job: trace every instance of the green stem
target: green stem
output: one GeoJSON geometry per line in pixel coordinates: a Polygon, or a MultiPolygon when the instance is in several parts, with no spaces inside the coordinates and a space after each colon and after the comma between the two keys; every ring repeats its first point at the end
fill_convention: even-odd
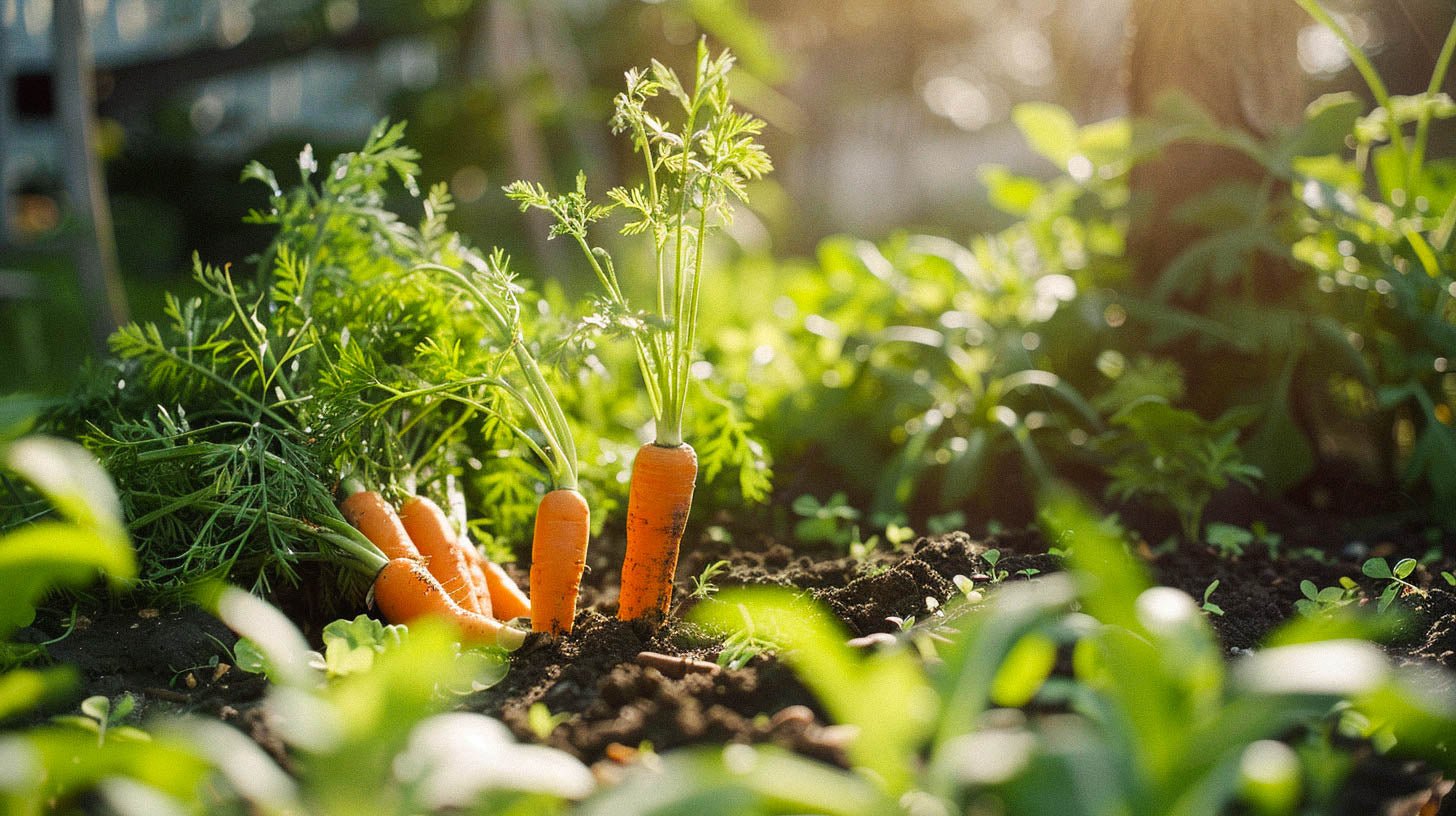
{"type": "Polygon", "coordinates": [[[1295,0],[1313,18],[1333,33],[1340,40],[1352,62],[1365,81],[1376,101],[1387,113],[1387,127],[1393,148],[1396,152],[1401,166],[1405,171],[1405,188],[1407,193],[1405,205],[1400,208],[1405,211],[1412,203],[1414,196],[1410,191],[1412,167],[1404,136],[1389,92],[1378,72],[1352,37],[1324,8],[1318,0],[1295,0]]]}
{"type": "MultiPolygon", "coordinates": [[[[1428,99],[1439,93],[1450,67],[1453,56],[1456,51],[1456,21],[1449,30],[1427,88],[1426,95],[1428,99]]],[[[1426,150],[1428,145],[1431,111],[1429,105],[1423,105],[1420,110],[1414,143],[1412,150],[1410,176],[1418,177],[1423,168],[1426,150]]]]}

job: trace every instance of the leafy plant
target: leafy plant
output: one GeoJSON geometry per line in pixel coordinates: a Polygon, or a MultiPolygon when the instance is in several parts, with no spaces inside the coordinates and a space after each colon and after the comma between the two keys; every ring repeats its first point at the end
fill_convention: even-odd
{"type": "Polygon", "coordinates": [[[1378,611],[1385,612],[1399,595],[1406,592],[1424,596],[1425,591],[1406,580],[1414,571],[1418,565],[1415,559],[1407,558],[1400,560],[1392,567],[1385,558],[1377,557],[1366,560],[1362,565],[1362,571],[1366,576],[1385,581],[1385,587],[1380,593],[1378,603],[1378,611]]]}
{"type": "Polygon", "coordinates": [[[836,491],[823,503],[813,496],[806,494],[795,499],[791,505],[792,511],[802,519],[794,526],[794,535],[798,540],[808,543],[828,543],[843,547],[848,545],[852,534],[849,524],[860,519],[860,511],[849,505],[846,493],[836,491]]]}
{"type": "Polygon", "coordinates": [[[1359,589],[1353,580],[1347,577],[1341,577],[1338,586],[1320,588],[1313,582],[1307,579],[1300,581],[1300,589],[1304,597],[1295,602],[1296,609],[1302,616],[1311,617],[1323,615],[1352,603],[1357,599],[1359,589]]]}
{"type": "Polygon", "coordinates": [[[1124,501],[1133,498],[1156,499],[1177,513],[1185,542],[1201,540],[1203,510],[1216,492],[1235,482],[1250,485],[1262,474],[1258,468],[1245,462],[1237,445],[1238,428],[1249,420],[1248,412],[1232,411],[1209,423],[1190,410],[1176,409],[1160,398],[1149,397],[1126,406],[1111,419],[1116,429],[1099,439],[1099,447],[1110,456],[1108,494],[1124,501]]]}
{"type": "Polygon", "coordinates": [[[1245,547],[1255,542],[1255,535],[1251,530],[1235,525],[1219,522],[1208,524],[1204,534],[1206,542],[1223,558],[1227,559],[1240,557],[1244,555],[1245,547]]]}

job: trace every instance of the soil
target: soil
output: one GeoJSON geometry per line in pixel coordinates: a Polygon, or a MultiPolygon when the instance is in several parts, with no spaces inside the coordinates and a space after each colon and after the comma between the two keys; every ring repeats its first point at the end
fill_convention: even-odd
{"type": "MultiPolygon", "coordinates": [[[[467,699],[467,707],[500,717],[522,740],[539,740],[529,723],[531,707],[538,702],[563,719],[544,740],[612,774],[645,746],[660,751],[695,743],[771,742],[822,760],[843,764],[844,729],[835,727],[790,669],[771,657],[757,656],[738,670],[715,667],[720,642],[680,618],[691,602],[691,579],[712,561],[727,560],[728,568],[714,579],[715,585],[768,584],[803,588],[830,606],[853,638],[895,631],[906,617],[926,614],[927,597],[943,602],[957,592],[953,576],[1019,581],[1060,568],[1035,531],[1010,531],[978,539],[960,531],[876,551],[860,560],[829,552],[810,554],[765,540],[732,547],[703,540],[682,559],[675,614],[659,629],[616,621],[614,590],[621,553],[610,545],[595,547],[574,633],[555,642],[535,635],[511,657],[511,669],[501,683],[467,699]],[[1001,553],[994,567],[982,555],[992,547],[1001,553]],[[642,656],[647,651],[678,660],[642,656]]],[[[225,665],[234,638],[221,624],[195,609],[169,612],[130,609],[78,620],[71,634],[48,647],[53,658],[80,667],[83,694],[137,694],[144,710],[190,711],[233,721],[282,759],[284,753],[257,710],[264,682],[225,665]]],[[[1210,599],[1226,612],[1209,619],[1230,656],[1255,647],[1291,616],[1305,579],[1325,588],[1347,575],[1378,595],[1377,582],[1360,574],[1366,557],[1422,557],[1431,546],[1422,536],[1405,529],[1384,537],[1343,541],[1336,553],[1326,549],[1274,559],[1257,545],[1235,558],[1189,549],[1158,557],[1142,546],[1156,581],[1184,590],[1199,600],[1212,580],[1221,582],[1210,599]]],[[[1439,575],[1456,568],[1456,560],[1448,555],[1417,570],[1410,580],[1426,594],[1409,594],[1400,601],[1412,614],[1387,647],[1394,658],[1456,667],[1456,592],[1439,575]]],[[[1349,783],[1346,813],[1414,813],[1441,800],[1449,782],[1420,766],[1394,763],[1366,752],[1349,783]],[[1413,810],[1395,807],[1402,800],[1418,801],[1413,810]]],[[[39,621],[30,634],[37,640],[58,636],[67,621],[55,617],[39,621]]],[[[1456,812],[1456,796],[1447,796],[1441,813],[1456,812]]]]}

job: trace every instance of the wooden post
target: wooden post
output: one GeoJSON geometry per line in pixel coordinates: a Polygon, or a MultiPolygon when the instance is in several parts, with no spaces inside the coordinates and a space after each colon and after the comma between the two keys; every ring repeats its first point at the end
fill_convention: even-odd
{"type": "Polygon", "coordinates": [[[104,355],[109,335],[127,320],[127,306],[118,266],[111,215],[97,148],[94,63],[83,0],[54,0],[52,27],[57,131],[60,144],[66,194],[71,213],[78,226],[75,242],[75,256],[83,306],[86,311],[93,351],[104,355]]]}
{"type": "MultiPolygon", "coordinates": [[[[1158,97],[1175,88],[1195,100],[1223,126],[1239,128],[1261,137],[1298,122],[1305,105],[1304,76],[1297,57],[1297,34],[1309,19],[1293,0],[1134,0],[1132,11],[1133,31],[1129,53],[1129,108],[1134,117],[1152,114],[1158,97]]],[[[1130,252],[1136,260],[1139,284],[1151,285],[1163,268],[1198,235],[1175,221],[1171,214],[1179,205],[1218,184],[1243,178],[1257,183],[1265,174],[1254,162],[1226,148],[1180,143],[1169,148],[1159,159],[1141,164],[1131,175],[1133,194],[1152,201],[1130,230],[1130,252]]]]}

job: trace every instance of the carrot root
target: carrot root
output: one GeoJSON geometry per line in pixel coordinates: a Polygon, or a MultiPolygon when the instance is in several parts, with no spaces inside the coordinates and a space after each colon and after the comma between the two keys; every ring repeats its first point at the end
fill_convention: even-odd
{"type": "Polygon", "coordinates": [[[697,470],[696,455],[690,445],[667,447],[649,443],[640,448],[634,462],[629,492],[627,520],[626,551],[623,563],[618,617],[623,620],[666,617],[669,607],[680,544],[691,507],[697,470]]]}
{"type": "Polygon", "coordinates": [[[530,578],[530,604],[533,631],[548,632],[554,635],[569,633],[572,629],[580,583],[584,569],[589,535],[589,507],[580,493],[572,489],[558,489],[547,493],[539,504],[534,529],[530,578]]]}
{"type": "Polygon", "coordinates": [[[408,535],[424,558],[428,569],[452,599],[464,610],[485,615],[493,615],[488,595],[483,604],[477,594],[468,559],[457,534],[443,510],[434,501],[422,496],[413,496],[400,507],[399,516],[408,535]]]}
{"type": "Polygon", "coordinates": [[[379,493],[372,491],[361,491],[348,496],[339,506],[345,519],[358,529],[390,559],[406,558],[419,561],[421,557],[395,510],[379,493]]]}
{"type": "Polygon", "coordinates": [[[403,558],[390,560],[376,578],[374,588],[376,603],[386,619],[395,623],[408,623],[427,617],[442,619],[454,625],[459,631],[464,642],[476,644],[497,645],[510,649],[518,647],[524,641],[525,633],[502,624],[492,618],[462,609],[455,603],[421,562],[403,558]]]}
{"type": "Polygon", "coordinates": [[[501,565],[487,560],[482,556],[479,563],[496,616],[503,620],[507,620],[518,617],[529,617],[533,614],[530,600],[501,565]]]}

